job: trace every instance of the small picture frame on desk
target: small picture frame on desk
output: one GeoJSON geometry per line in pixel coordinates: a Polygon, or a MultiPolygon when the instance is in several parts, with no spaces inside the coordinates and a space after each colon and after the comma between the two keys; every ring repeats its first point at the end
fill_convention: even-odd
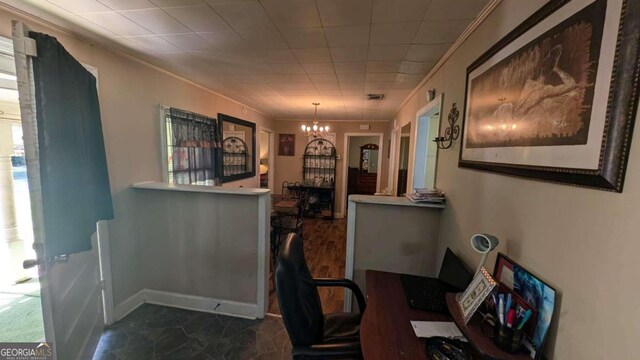
{"type": "Polygon", "coordinates": [[[481,305],[497,284],[490,274],[483,267],[475,276],[470,284],[464,292],[457,295],[457,301],[464,317],[465,324],[467,324],[473,316],[480,305],[481,305]]]}

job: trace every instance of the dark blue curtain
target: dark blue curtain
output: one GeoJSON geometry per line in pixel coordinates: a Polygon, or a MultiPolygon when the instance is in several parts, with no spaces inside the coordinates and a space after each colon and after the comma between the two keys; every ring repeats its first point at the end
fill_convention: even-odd
{"type": "Polygon", "coordinates": [[[113,210],[95,77],[73,58],[55,38],[45,34],[31,32],[29,36],[37,41],[37,57],[33,58],[39,152],[46,251],[49,257],[91,250],[91,236],[96,230],[97,220],[113,219],[113,210]]]}

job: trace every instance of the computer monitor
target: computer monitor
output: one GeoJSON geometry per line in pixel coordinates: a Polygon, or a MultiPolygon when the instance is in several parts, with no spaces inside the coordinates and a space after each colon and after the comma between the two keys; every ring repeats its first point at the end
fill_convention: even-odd
{"type": "Polygon", "coordinates": [[[473,278],[473,274],[466,266],[453,252],[450,248],[447,247],[439,273],[438,279],[460,290],[465,290],[473,278]]]}

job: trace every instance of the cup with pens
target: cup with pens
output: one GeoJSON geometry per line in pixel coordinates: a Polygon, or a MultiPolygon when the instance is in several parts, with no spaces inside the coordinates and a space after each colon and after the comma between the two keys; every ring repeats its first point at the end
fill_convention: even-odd
{"type": "Polygon", "coordinates": [[[533,313],[532,309],[527,309],[513,299],[513,295],[509,292],[505,293],[492,293],[493,307],[496,319],[495,323],[493,339],[495,344],[501,349],[507,352],[512,353],[518,352],[522,344],[524,328],[531,318],[533,313]]]}

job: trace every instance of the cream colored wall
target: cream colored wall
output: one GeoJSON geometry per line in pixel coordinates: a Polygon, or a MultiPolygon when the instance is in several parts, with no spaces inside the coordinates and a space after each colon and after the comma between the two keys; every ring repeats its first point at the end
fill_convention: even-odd
{"type": "MultiPolygon", "coordinates": [[[[458,168],[459,140],[452,149],[439,152],[436,185],[448,195],[447,207],[442,214],[439,241],[439,259],[448,245],[474,267],[481,257],[469,247],[469,238],[478,231],[496,234],[502,242],[501,250],[555,287],[559,294],[545,353],[549,359],[637,359],[637,340],[640,336],[640,289],[636,285],[640,268],[639,255],[640,213],[640,131],[636,131],[631,149],[624,192],[620,194],[527,180],[458,168]]],[[[433,88],[445,93],[444,114],[448,113],[454,101],[462,108],[464,100],[466,67],[491,46],[546,2],[542,0],[530,1],[507,0],[502,3],[483,25],[473,33],[444,65],[401,110],[394,120],[404,124],[414,119],[416,111],[426,104],[425,91],[433,88]]],[[[605,106],[606,99],[598,99],[596,106],[605,106]]],[[[487,264],[492,268],[496,257],[491,256],[487,264]]]]}
{"type": "MultiPolygon", "coordinates": [[[[280,193],[283,181],[295,182],[302,180],[302,157],[304,149],[308,142],[308,138],[301,134],[300,127],[304,121],[280,120],[276,120],[274,129],[276,133],[275,184],[275,193],[280,193]],[[295,156],[279,156],[277,152],[278,134],[295,134],[295,156]]],[[[345,156],[346,152],[344,141],[344,137],[345,133],[383,133],[383,145],[380,151],[378,162],[381,167],[381,174],[387,174],[387,168],[388,164],[387,151],[389,135],[386,122],[346,121],[336,121],[327,123],[330,127],[330,132],[336,132],[336,144],[337,154],[342,158],[337,161],[336,178],[336,212],[341,212],[344,201],[342,187],[344,161],[348,161],[345,156]],[[360,130],[358,125],[369,124],[370,130],[360,130]]],[[[381,180],[381,190],[386,187],[387,179],[383,176],[381,180]]]]}
{"type": "MultiPolygon", "coordinates": [[[[116,305],[140,290],[148,274],[141,274],[137,259],[145,255],[146,249],[136,236],[137,222],[141,220],[135,217],[135,204],[133,191],[129,187],[132,183],[149,180],[162,181],[159,117],[158,104],[172,106],[215,117],[219,112],[254,122],[259,126],[272,126],[272,120],[250,109],[245,116],[242,111],[243,106],[206,90],[104,49],[0,9],[0,35],[11,38],[11,20],[23,20],[32,30],[47,33],[56,37],[74,57],[83,63],[97,67],[99,75],[99,95],[108,166],[115,213],[115,219],[109,222],[109,229],[113,278],[114,300],[116,305]]],[[[259,177],[226,184],[232,186],[259,187],[259,177]]],[[[141,219],[148,222],[153,219],[141,219]]]]}

